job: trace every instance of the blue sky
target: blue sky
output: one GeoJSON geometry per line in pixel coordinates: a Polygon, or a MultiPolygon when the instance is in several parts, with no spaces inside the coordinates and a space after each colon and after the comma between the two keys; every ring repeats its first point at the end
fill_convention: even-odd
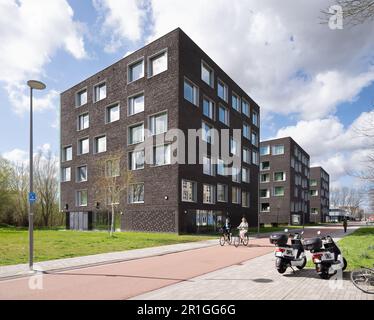
{"type": "Polygon", "coordinates": [[[0,0],[0,37],[4,40],[0,45],[0,154],[13,161],[26,161],[28,148],[28,92],[25,84],[28,79],[35,78],[47,83],[47,90],[36,93],[35,132],[35,146],[58,152],[58,115],[59,93],[120,59],[126,54],[177,27],[181,28],[260,104],[262,115],[262,139],[291,134],[312,156],[312,163],[324,166],[330,173],[334,185],[345,185],[359,182],[349,177],[346,172],[361,170],[363,161],[370,151],[369,141],[356,136],[356,127],[362,127],[369,119],[373,119],[374,93],[374,43],[372,39],[374,24],[369,23],[353,28],[346,27],[342,30],[332,30],[318,22],[320,11],[330,2],[318,0],[301,4],[287,0],[280,6],[279,1],[271,0],[261,3],[257,1],[233,0],[228,8],[227,1],[219,0],[215,1],[127,0],[92,0],[80,1],[52,0],[6,1],[0,0]]]}

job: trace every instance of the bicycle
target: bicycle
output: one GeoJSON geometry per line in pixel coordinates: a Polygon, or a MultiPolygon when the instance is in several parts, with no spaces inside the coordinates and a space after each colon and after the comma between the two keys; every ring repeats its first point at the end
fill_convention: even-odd
{"type": "Polygon", "coordinates": [[[242,238],[240,235],[240,229],[239,232],[238,236],[234,238],[234,246],[237,247],[242,243],[245,246],[247,246],[249,242],[248,231],[247,231],[242,238]]]}
{"type": "Polygon", "coordinates": [[[351,273],[351,280],[356,287],[365,293],[372,294],[374,294],[374,269],[369,268],[360,266],[360,269],[353,270],[351,273]]]}
{"type": "Polygon", "coordinates": [[[230,234],[227,230],[221,229],[221,235],[219,241],[221,246],[224,246],[225,244],[226,243],[230,245],[231,245],[232,241],[232,239],[231,232],[230,234]]]}

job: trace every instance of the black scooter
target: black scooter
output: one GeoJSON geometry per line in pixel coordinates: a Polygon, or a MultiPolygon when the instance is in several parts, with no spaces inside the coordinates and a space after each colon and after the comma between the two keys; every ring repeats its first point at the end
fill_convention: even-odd
{"type": "MultiPolygon", "coordinates": [[[[304,240],[304,247],[312,253],[312,259],[318,274],[322,279],[329,279],[332,275],[336,274],[338,270],[344,271],[347,266],[347,261],[343,256],[340,250],[331,236],[327,235],[328,236],[314,238],[310,239],[304,240]]],[[[318,235],[322,234],[318,230],[318,235]]]]}
{"type": "Polygon", "coordinates": [[[307,262],[302,241],[303,231],[301,234],[299,233],[292,234],[288,233],[288,229],[285,229],[285,233],[275,233],[270,236],[270,243],[277,245],[275,252],[276,260],[276,268],[279,273],[283,274],[289,266],[294,271],[292,267],[296,267],[300,270],[304,268],[307,262]],[[291,245],[287,244],[288,240],[291,236],[291,245]]]}

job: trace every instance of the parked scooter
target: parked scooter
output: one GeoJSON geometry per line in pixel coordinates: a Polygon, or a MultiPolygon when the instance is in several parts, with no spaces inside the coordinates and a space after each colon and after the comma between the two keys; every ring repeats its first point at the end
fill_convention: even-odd
{"type": "Polygon", "coordinates": [[[289,234],[287,229],[285,229],[285,233],[275,233],[270,236],[270,243],[275,244],[277,247],[275,251],[276,261],[276,268],[279,273],[283,274],[289,266],[294,271],[293,266],[300,270],[304,268],[307,262],[302,241],[303,232],[301,233],[289,234]],[[289,236],[291,239],[291,245],[287,244],[289,236]]]}
{"type": "MultiPolygon", "coordinates": [[[[332,275],[336,274],[338,270],[344,271],[347,266],[347,261],[343,256],[340,250],[330,235],[309,239],[304,240],[304,248],[312,253],[312,259],[315,266],[317,272],[322,279],[329,279],[332,275]]],[[[318,235],[322,234],[318,230],[318,235]]]]}

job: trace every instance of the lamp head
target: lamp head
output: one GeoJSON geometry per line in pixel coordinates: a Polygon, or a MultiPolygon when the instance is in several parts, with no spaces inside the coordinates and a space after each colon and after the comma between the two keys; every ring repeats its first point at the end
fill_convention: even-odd
{"type": "Polygon", "coordinates": [[[27,85],[31,88],[37,90],[44,90],[46,87],[47,86],[43,83],[39,81],[35,80],[29,80],[28,82],[27,80],[27,85]]]}

